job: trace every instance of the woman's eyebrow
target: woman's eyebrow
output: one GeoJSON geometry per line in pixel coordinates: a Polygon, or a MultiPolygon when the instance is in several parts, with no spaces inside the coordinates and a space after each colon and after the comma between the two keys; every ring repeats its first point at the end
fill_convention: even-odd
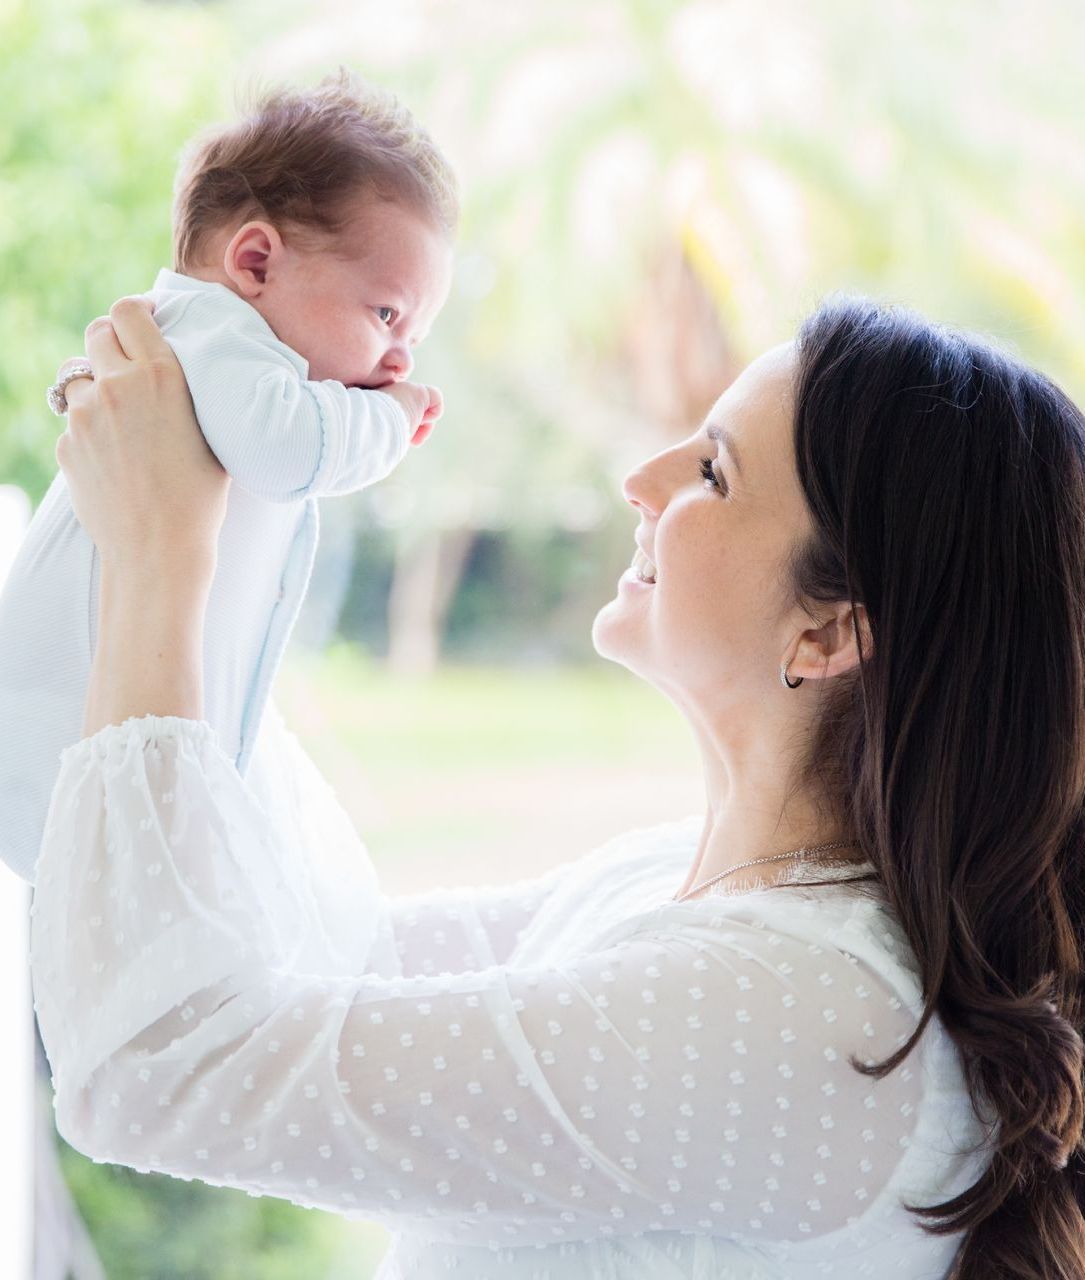
{"type": "Polygon", "coordinates": [[[707,435],[710,439],[720,442],[729,452],[739,475],[742,476],[742,466],[738,450],[733,436],[726,428],[719,426],[710,426],[707,430],[707,435]]]}

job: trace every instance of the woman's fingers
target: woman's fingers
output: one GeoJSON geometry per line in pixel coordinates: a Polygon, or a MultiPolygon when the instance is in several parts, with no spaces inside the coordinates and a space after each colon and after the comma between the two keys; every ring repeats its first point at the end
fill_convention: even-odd
{"type": "Polygon", "coordinates": [[[111,321],[109,317],[99,316],[90,322],[85,331],[84,340],[87,360],[91,363],[96,377],[100,377],[108,373],[119,371],[130,363],[129,359],[121,346],[111,321]]]}
{"type": "Polygon", "coordinates": [[[117,340],[124,354],[132,361],[152,361],[168,357],[170,352],[153,317],[154,305],[151,299],[144,295],[134,295],[119,299],[111,308],[109,317],[117,340]]]}
{"type": "Polygon", "coordinates": [[[109,316],[100,316],[91,321],[85,332],[86,357],[91,361],[97,377],[118,371],[136,361],[152,361],[168,354],[168,349],[153,319],[154,303],[142,294],[119,299],[111,308],[109,316]]]}
{"type": "Polygon", "coordinates": [[[93,400],[94,392],[93,381],[89,378],[78,378],[71,381],[65,391],[65,397],[68,403],[69,415],[69,425],[71,425],[71,413],[73,409],[81,411],[93,400]]]}
{"type": "Polygon", "coordinates": [[[180,565],[213,563],[218,533],[224,517],[230,480],[199,431],[183,371],[170,346],[162,339],[148,299],[126,298],[115,304],[110,313],[91,322],[84,337],[93,378],[78,377],[69,383],[67,427],[56,444],[56,457],[65,474],[75,514],[104,557],[118,562],[126,557],[153,555],[180,565]]]}
{"type": "Polygon", "coordinates": [[[68,371],[77,365],[85,365],[87,362],[87,358],[84,354],[79,356],[71,357],[64,361],[58,369],[56,376],[56,381],[60,382],[68,371]]]}
{"type": "Polygon", "coordinates": [[[87,328],[87,347],[95,378],[77,378],[70,383],[67,428],[57,443],[57,459],[65,474],[75,514],[104,557],[117,561],[134,554],[152,554],[183,564],[187,559],[212,560],[226,505],[230,480],[199,431],[183,371],[170,346],[159,338],[157,326],[146,306],[137,303],[115,306],[109,319],[102,317],[87,328]]]}

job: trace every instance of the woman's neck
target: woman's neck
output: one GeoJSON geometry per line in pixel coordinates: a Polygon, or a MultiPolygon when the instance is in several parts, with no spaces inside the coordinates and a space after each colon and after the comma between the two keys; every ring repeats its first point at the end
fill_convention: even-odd
{"type": "MultiPolygon", "coordinates": [[[[702,739],[707,807],[700,841],[679,895],[720,875],[724,878],[715,885],[730,891],[784,879],[807,855],[768,861],[724,875],[746,862],[838,841],[853,841],[856,837],[831,816],[827,798],[790,791],[782,753],[751,750],[725,758],[719,750],[705,750],[706,742],[702,739]]],[[[861,861],[864,855],[858,846],[836,848],[809,855],[809,860],[861,861]]]]}

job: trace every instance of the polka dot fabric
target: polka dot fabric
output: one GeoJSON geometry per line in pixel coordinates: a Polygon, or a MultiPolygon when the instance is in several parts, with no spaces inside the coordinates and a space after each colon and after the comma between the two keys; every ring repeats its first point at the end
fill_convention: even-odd
{"type": "Polygon", "coordinates": [[[631,833],[523,885],[383,898],[367,856],[331,791],[274,712],[243,782],[206,723],[150,715],[107,728],[64,752],[43,843],[32,909],[31,962],[36,1011],[52,1070],[59,1132],[89,1156],[381,1222],[396,1234],[380,1280],[404,1277],[727,1277],[944,1277],[959,1240],[925,1236],[900,1203],[936,1204],[970,1185],[988,1159],[953,1047],[935,1019],[911,1057],[881,1082],[858,1075],[847,1059],[878,1060],[909,1036],[921,1003],[911,954],[879,896],[852,886],[805,887],[798,863],[790,887],[671,902],[696,847],[699,819],[631,833]]]}

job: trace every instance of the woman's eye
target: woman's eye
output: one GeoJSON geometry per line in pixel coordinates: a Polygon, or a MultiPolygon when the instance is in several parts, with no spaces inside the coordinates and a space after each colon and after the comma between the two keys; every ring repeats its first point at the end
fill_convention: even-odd
{"type": "Polygon", "coordinates": [[[390,326],[393,323],[396,316],[396,312],[394,308],[389,306],[379,306],[375,308],[379,319],[385,324],[390,326]]]}
{"type": "Polygon", "coordinates": [[[722,479],[716,472],[713,467],[713,459],[708,457],[700,459],[700,469],[701,475],[706,484],[717,489],[722,493],[726,491],[724,483],[721,483],[722,479]]]}

